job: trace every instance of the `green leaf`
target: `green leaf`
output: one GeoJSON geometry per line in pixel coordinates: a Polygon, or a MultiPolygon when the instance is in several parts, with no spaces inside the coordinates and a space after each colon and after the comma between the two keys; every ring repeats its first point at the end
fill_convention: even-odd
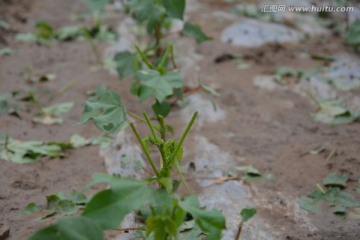
{"type": "Polygon", "coordinates": [[[199,237],[202,233],[202,231],[198,228],[200,227],[195,226],[191,231],[184,236],[183,236],[179,239],[184,240],[191,240],[198,239],[199,237]]]}
{"type": "Polygon", "coordinates": [[[59,116],[69,111],[73,108],[74,104],[73,102],[65,102],[67,103],[63,103],[52,105],[53,106],[43,108],[42,111],[44,114],[54,116],[59,116]]]}
{"type": "Polygon", "coordinates": [[[187,231],[193,229],[195,226],[195,219],[194,221],[193,219],[188,221],[182,222],[184,223],[180,226],[179,231],[180,232],[187,231]]]}
{"type": "Polygon", "coordinates": [[[346,187],[347,179],[348,181],[348,176],[343,176],[341,175],[339,176],[334,173],[329,173],[326,178],[323,180],[323,184],[328,187],[340,187],[344,188],[346,187]]]}
{"type": "Polygon", "coordinates": [[[248,177],[261,177],[262,175],[258,170],[251,165],[247,165],[249,166],[243,166],[235,167],[236,170],[240,171],[245,172],[248,177]]]}
{"type": "Polygon", "coordinates": [[[83,35],[83,27],[77,26],[67,26],[57,30],[57,38],[62,41],[67,41],[81,38],[83,35]]]}
{"type": "Polygon", "coordinates": [[[26,216],[40,211],[42,209],[39,206],[34,203],[29,203],[25,208],[22,212],[21,210],[21,215],[26,216]]]}
{"type": "Polygon", "coordinates": [[[320,207],[316,204],[316,200],[315,202],[314,199],[306,197],[302,197],[298,199],[297,202],[301,208],[305,210],[316,214],[320,212],[320,207]]]}
{"type": "Polygon", "coordinates": [[[92,12],[101,12],[105,7],[108,4],[109,0],[80,0],[83,2],[87,5],[88,9],[92,12]]]}
{"type": "Polygon", "coordinates": [[[45,228],[38,231],[29,238],[29,240],[43,240],[45,239],[58,240],[103,240],[104,239],[102,231],[93,221],[84,217],[72,217],[70,218],[64,219],[55,224],[45,228]]]}
{"type": "Polygon", "coordinates": [[[154,240],[161,240],[165,239],[168,234],[171,236],[176,237],[177,233],[177,227],[175,223],[172,219],[167,216],[163,216],[159,215],[161,216],[150,216],[146,221],[146,233],[148,237],[151,233],[154,233],[154,240]]]}
{"type": "Polygon", "coordinates": [[[285,83],[283,79],[283,77],[297,77],[298,75],[298,70],[284,66],[280,66],[282,67],[278,67],[275,71],[274,81],[280,84],[284,84],[285,83]]]}
{"type": "Polygon", "coordinates": [[[200,208],[199,203],[197,196],[189,196],[179,203],[180,207],[182,208],[193,216],[197,224],[204,233],[209,235],[204,239],[209,240],[215,240],[215,239],[219,240],[221,237],[221,232],[225,227],[225,219],[223,215],[217,210],[205,211],[200,208]]]}
{"type": "Polygon", "coordinates": [[[114,134],[124,129],[127,125],[126,112],[125,108],[122,103],[119,95],[114,91],[108,90],[104,87],[99,87],[96,92],[96,95],[88,99],[85,104],[83,117],[80,121],[81,124],[85,123],[91,119],[94,121],[97,127],[106,133],[110,134],[114,134]]]}
{"type": "Polygon", "coordinates": [[[95,27],[95,28],[90,29],[90,32],[93,33],[93,38],[99,41],[113,41],[117,39],[117,33],[109,27],[105,25],[100,25],[100,27],[98,28],[95,27]]]}
{"type": "Polygon", "coordinates": [[[15,41],[22,42],[34,43],[37,42],[37,38],[35,34],[31,33],[18,33],[20,34],[16,34],[15,39],[15,41]]]}
{"type": "Polygon", "coordinates": [[[328,99],[326,100],[320,101],[319,104],[320,109],[314,116],[315,121],[321,122],[322,123],[335,125],[342,124],[348,124],[353,122],[359,118],[360,114],[355,112],[353,112],[347,109],[342,102],[338,100],[328,99]]]}
{"type": "Polygon", "coordinates": [[[200,83],[200,85],[204,91],[216,97],[220,96],[218,92],[212,87],[208,85],[202,83],[201,85],[200,83]]]}
{"type": "MultiPolygon", "coordinates": [[[[53,194],[49,195],[46,196],[47,202],[47,204],[45,214],[42,218],[47,218],[52,216],[56,214],[66,215],[70,215],[76,213],[85,206],[88,201],[88,197],[84,194],[75,190],[73,190],[71,194],[67,195],[64,194],[60,192],[60,193],[53,194]]],[[[40,210],[40,208],[39,207],[35,205],[29,204],[27,208],[23,211],[27,211],[40,210]]]]}
{"type": "Polygon", "coordinates": [[[48,216],[51,215],[55,214],[68,215],[76,213],[81,207],[77,206],[75,202],[70,199],[67,199],[58,194],[54,194],[52,195],[48,195],[46,196],[47,202],[48,216]]]}
{"type": "Polygon", "coordinates": [[[242,221],[243,223],[248,221],[249,220],[257,213],[257,209],[255,208],[244,208],[246,209],[242,209],[240,214],[242,218],[242,221]]]}
{"type": "Polygon", "coordinates": [[[0,18],[0,28],[5,29],[9,29],[10,27],[10,26],[5,20],[0,18]]]}
{"type": "Polygon", "coordinates": [[[161,103],[160,104],[157,100],[152,106],[153,111],[159,116],[160,115],[164,117],[167,117],[170,112],[171,108],[171,107],[168,101],[164,101],[161,103]]]}
{"type": "Polygon", "coordinates": [[[38,21],[40,22],[37,22],[35,27],[36,27],[37,30],[36,33],[37,38],[47,40],[49,40],[55,36],[55,31],[51,25],[43,21],[38,21]]]}
{"type": "Polygon", "coordinates": [[[333,201],[330,201],[336,205],[341,205],[348,208],[359,207],[360,207],[360,203],[350,194],[346,192],[342,191],[341,191],[338,189],[334,188],[330,191],[328,192],[334,193],[331,199],[333,201]]]}
{"type": "Polygon", "coordinates": [[[346,34],[346,38],[347,44],[348,44],[356,48],[360,47],[360,19],[356,20],[350,25],[347,33],[346,34]]]}
{"type": "Polygon", "coordinates": [[[45,124],[46,125],[50,125],[58,123],[59,124],[63,122],[63,119],[57,117],[69,111],[73,108],[74,104],[73,102],[68,102],[66,103],[56,104],[49,107],[43,108],[42,108],[40,116],[34,118],[33,121],[39,123],[45,124]]]}
{"type": "Polygon", "coordinates": [[[60,147],[56,145],[52,145],[44,143],[40,141],[26,141],[24,142],[9,138],[7,143],[0,141],[0,159],[6,160],[12,162],[20,164],[29,163],[35,162],[38,158],[42,156],[57,157],[61,155],[62,151],[60,147]]]}
{"type": "Polygon", "coordinates": [[[112,138],[109,136],[98,136],[96,137],[92,137],[91,140],[91,144],[94,145],[98,145],[96,144],[100,145],[101,150],[102,149],[107,148],[111,146],[113,142],[112,138]]]}
{"type": "MultiPolygon", "coordinates": [[[[165,142],[164,147],[164,151],[166,156],[171,156],[174,152],[176,149],[179,143],[174,140],[169,140],[165,142]]],[[[183,151],[184,153],[183,147],[180,147],[177,153],[176,154],[176,159],[173,160],[175,161],[181,161],[183,157],[183,151]]],[[[172,162],[167,162],[166,164],[169,166],[174,166],[174,163],[172,162]]]]}
{"type": "Polygon", "coordinates": [[[164,6],[167,11],[167,13],[170,17],[180,19],[182,20],[184,14],[186,1],[184,0],[164,0],[162,1],[164,6]]]}
{"type": "Polygon", "coordinates": [[[147,186],[143,181],[130,180],[118,178],[107,178],[111,179],[112,187],[109,189],[102,191],[95,195],[87,205],[82,215],[93,220],[103,229],[117,228],[125,216],[132,211],[139,209],[150,203],[154,198],[154,189],[147,186]]]}
{"type": "Polygon", "coordinates": [[[156,22],[159,18],[160,20],[161,15],[165,13],[165,9],[154,0],[145,0],[147,1],[141,0],[127,0],[126,2],[130,9],[132,13],[136,15],[136,20],[140,23],[142,23],[146,21],[150,21],[155,20],[156,22]]]}
{"type": "MultiPolygon", "coordinates": [[[[136,78],[140,81],[140,85],[146,88],[155,96],[157,100],[161,103],[169,96],[174,95],[174,89],[182,87],[182,79],[180,73],[177,71],[168,72],[162,75],[158,71],[149,69],[150,70],[141,70],[136,72],[136,78]]],[[[149,94],[146,95],[149,96],[149,94]]]]}
{"type": "Polygon", "coordinates": [[[198,25],[187,22],[186,22],[184,26],[183,33],[185,36],[192,37],[195,39],[198,44],[199,44],[205,41],[209,40],[213,39],[212,38],[206,35],[198,25]]]}
{"type": "Polygon", "coordinates": [[[73,147],[74,148],[80,148],[87,145],[87,144],[91,143],[91,140],[89,140],[80,135],[76,134],[72,135],[70,139],[70,143],[73,147]]]}
{"type": "Polygon", "coordinates": [[[137,60],[136,58],[136,54],[131,53],[128,51],[122,51],[124,52],[117,53],[114,58],[114,60],[116,63],[116,69],[118,74],[121,80],[122,79],[128,77],[133,77],[135,74],[135,68],[137,60]]]}
{"type": "Polygon", "coordinates": [[[340,216],[345,216],[347,214],[346,207],[345,207],[341,205],[337,205],[333,211],[334,214],[340,216]]]}
{"type": "Polygon", "coordinates": [[[13,54],[16,52],[12,49],[7,47],[8,48],[1,48],[0,51],[0,56],[8,56],[13,54]]]}
{"type": "Polygon", "coordinates": [[[1,93],[0,96],[0,114],[6,113],[8,110],[8,99],[12,97],[12,94],[10,93],[1,93]]]}

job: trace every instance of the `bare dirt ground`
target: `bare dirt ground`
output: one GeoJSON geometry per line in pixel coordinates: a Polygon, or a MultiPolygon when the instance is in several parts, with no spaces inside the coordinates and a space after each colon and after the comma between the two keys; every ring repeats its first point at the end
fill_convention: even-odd
{"type": "MultiPolygon", "coordinates": [[[[215,85],[220,95],[217,101],[219,107],[226,110],[225,118],[215,123],[204,124],[199,130],[209,141],[236,158],[246,159],[238,165],[253,165],[262,172],[274,174],[276,181],[257,185],[257,191],[268,197],[263,200],[271,204],[272,208],[258,206],[260,215],[269,221],[272,228],[281,232],[279,239],[334,239],[353,240],[360,239],[360,222],[356,220],[344,220],[325,212],[320,215],[308,215],[317,228],[316,232],[307,232],[292,219],[286,215],[287,202],[276,193],[294,198],[308,195],[329,172],[349,174],[349,186],[354,186],[358,183],[360,168],[360,123],[343,126],[331,127],[314,122],[310,114],[315,109],[311,102],[289,90],[280,92],[268,92],[254,86],[253,80],[256,75],[272,73],[275,68],[283,65],[305,69],[323,64],[319,61],[298,57],[303,53],[322,55],[332,55],[342,52],[351,52],[344,44],[343,39],[333,36],[319,37],[293,44],[272,44],[252,49],[234,47],[220,42],[219,35],[225,26],[214,21],[214,17],[209,13],[213,10],[228,10],[230,6],[222,1],[203,0],[202,15],[190,14],[190,18],[201,25],[208,34],[214,37],[213,41],[207,42],[197,47],[195,51],[203,56],[200,65],[203,79],[215,85]],[[242,56],[251,64],[251,68],[239,70],[232,60],[216,64],[213,60],[226,53],[242,56]],[[324,144],[327,150],[317,155],[303,155],[308,151],[324,144]],[[333,149],[335,153],[330,160],[326,160],[333,149]]],[[[86,91],[95,89],[101,84],[118,90],[132,111],[142,111],[135,99],[127,93],[127,88],[114,76],[103,70],[92,70],[95,60],[90,48],[85,42],[59,42],[44,46],[15,43],[12,39],[14,32],[27,32],[32,30],[35,22],[40,19],[48,22],[56,27],[72,25],[71,15],[85,10],[84,6],[77,1],[27,0],[18,1],[8,0],[0,3],[0,15],[11,25],[13,30],[0,32],[0,46],[8,46],[16,49],[16,54],[9,56],[0,56],[0,91],[5,92],[35,88],[39,101],[47,105],[70,101],[75,102],[75,107],[64,117],[65,121],[62,125],[46,126],[32,123],[31,119],[37,110],[31,109],[20,118],[4,115],[0,117],[0,133],[20,140],[67,141],[74,132],[88,137],[100,134],[92,124],[76,125],[82,114],[82,105],[86,99],[86,91]],[[56,74],[57,78],[52,82],[28,84],[20,77],[20,73],[29,65],[39,70],[56,74]],[[65,92],[60,93],[57,91],[71,81],[76,83],[65,92]]],[[[106,172],[103,160],[99,155],[97,145],[68,151],[63,159],[42,159],[37,163],[25,165],[18,165],[5,161],[0,161],[0,225],[11,227],[9,239],[25,239],[45,223],[40,223],[32,218],[21,217],[20,212],[30,201],[46,205],[45,195],[58,192],[69,192],[73,189],[81,189],[90,181],[93,172],[106,172]]],[[[188,148],[197,141],[193,139],[188,142],[188,148]]],[[[114,25],[117,19],[110,19],[109,23],[114,25]]],[[[351,193],[359,199],[359,195],[350,189],[351,193]]],[[[176,122],[176,114],[169,120],[176,122]]],[[[99,48],[104,48],[107,43],[102,43],[99,48]]]]}

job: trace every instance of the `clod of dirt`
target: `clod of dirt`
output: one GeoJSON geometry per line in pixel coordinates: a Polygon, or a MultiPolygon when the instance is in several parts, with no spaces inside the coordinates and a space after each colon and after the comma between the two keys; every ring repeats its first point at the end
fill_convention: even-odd
{"type": "Polygon", "coordinates": [[[10,234],[10,227],[6,225],[0,225],[0,240],[4,240],[8,238],[10,234]]]}
{"type": "Polygon", "coordinates": [[[259,20],[253,19],[244,19],[240,22],[232,25],[224,30],[221,35],[221,40],[224,42],[228,42],[235,46],[252,47],[257,47],[267,43],[277,43],[292,42],[296,42],[303,38],[304,34],[283,25],[271,23],[263,22],[259,20]]]}
{"type": "Polygon", "coordinates": [[[235,56],[231,54],[225,53],[219,56],[214,59],[214,63],[220,63],[232,60],[236,57],[235,56]]]}

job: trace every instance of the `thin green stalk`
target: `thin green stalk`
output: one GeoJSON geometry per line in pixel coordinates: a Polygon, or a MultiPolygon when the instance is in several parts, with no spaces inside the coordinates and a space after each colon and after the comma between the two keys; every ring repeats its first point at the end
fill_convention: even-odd
{"type": "MultiPolygon", "coordinates": [[[[166,155],[164,151],[164,141],[166,140],[161,139],[156,145],[158,148],[160,152],[161,156],[161,168],[164,167],[166,159],[166,155]]],[[[155,141],[159,141],[158,136],[156,135],[154,127],[149,118],[147,114],[144,112],[143,114],[148,125],[152,133],[153,137],[155,141]]],[[[161,133],[161,130],[160,131],[161,133]]]]}
{"type": "Polygon", "coordinates": [[[38,100],[35,95],[31,90],[29,93],[30,100],[31,98],[30,102],[31,101],[35,104],[36,108],[40,111],[38,112],[43,112],[43,108],[41,104],[38,100]]]}
{"type": "Polygon", "coordinates": [[[189,194],[190,196],[191,193],[186,181],[182,171],[178,162],[179,161],[175,161],[175,166],[179,174],[181,181],[183,184],[186,190],[187,194],[189,194]]]}
{"type": "Polygon", "coordinates": [[[151,122],[147,114],[144,112],[143,114],[147,124],[148,125],[150,129],[154,139],[157,140],[158,140],[158,136],[156,135],[154,127],[151,122]]]}
{"type": "Polygon", "coordinates": [[[128,114],[138,120],[146,123],[146,121],[138,115],[132,112],[128,111],[127,110],[127,114],[128,114]]]}
{"type": "Polygon", "coordinates": [[[162,35],[161,30],[164,18],[163,16],[156,25],[155,28],[154,33],[155,41],[155,45],[156,57],[160,57],[161,51],[161,43],[162,35]]]}
{"type": "Polygon", "coordinates": [[[165,51],[159,64],[158,63],[158,68],[161,68],[164,64],[167,58],[167,57],[169,54],[171,50],[171,45],[168,45],[165,51]]]}
{"type": "MultiPolygon", "coordinates": [[[[198,112],[195,112],[192,117],[186,128],[181,137],[179,143],[171,156],[169,160],[169,162],[172,162],[176,156],[176,155],[178,151],[182,145],[185,139],[193,124],[196,119],[198,112]]],[[[183,174],[180,167],[177,160],[176,162],[175,160],[175,165],[178,172],[180,176],[180,178],[188,194],[190,194],[190,190],[187,184],[183,174]]]]}
{"type": "Polygon", "coordinates": [[[160,127],[159,131],[161,136],[161,139],[163,139],[163,141],[166,141],[166,129],[163,116],[159,116],[158,119],[158,120],[160,127]]]}
{"type": "Polygon", "coordinates": [[[151,69],[155,68],[154,67],[153,64],[149,61],[147,57],[136,44],[135,47],[137,52],[140,56],[143,62],[151,69]]]}
{"type": "Polygon", "coordinates": [[[172,155],[171,156],[169,160],[169,162],[172,162],[176,156],[176,155],[178,151],[182,145],[185,139],[193,124],[196,119],[196,118],[198,114],[198,112],[195,112],[192,117],[186,128],[181,137],[179,143],[176,148],[172,155]]]}
{"type": "Polygon", "coordinates": [[[177,66],[175,62],[174,51],[173,45],[171,43],[171,50],[170,55],[171,61],[173,65],[174,68],[177,69],[177,66]]]}
{"type": "MultiPolygon", "coordinates": [[[[138,120],[142,122],[146,123],[146,120],[141,117],[138,115],[132,112],[128,111],[127,110],[127,114],[128,114],[138,120]]],[[[156,127],[158,126],[153,126],[155,129],[156,130],[160,132],[160,128],[156,127]]]]}
{"type": "Polygon", "coordinates": [[[147,160],[151,166],[151,167],[157,178],[159,185],[161,185],[159,181],[159,173],[155,166],[146,147],[141,139],[141,138],[138,132],[135,127],[134,123],[130,122],[129,124],[133,131],[145,154],[147,160]]]}
{"type": "Polygon", "coordinates": [[[102,62],[99,51],[98,51],[97,47],[92,38],[88,30],[86,29],[85,28],[83,32],[85,36],[85,37],[89,44],[95,56],[97,64],[100,66],[102,65],[102,62]]]}

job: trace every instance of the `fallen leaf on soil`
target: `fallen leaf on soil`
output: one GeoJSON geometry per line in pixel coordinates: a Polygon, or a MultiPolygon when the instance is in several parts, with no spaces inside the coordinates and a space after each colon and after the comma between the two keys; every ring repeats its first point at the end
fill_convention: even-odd
{"type": "Polygon", "coordinates": [[[20,164],[31,163],[35,161],[40,157],[44,156],[53,157],[57,157],[61,156],[62,152],[61,148],[57,145],[53,145],[49,144],[39,141],[21,141],[10,138],[6,136],[7,137],[0,138],[0,159],[6,160],[12,162],[20,164]]]}
{"type": "Polygon", "coordinates": [[[339,175],[341,176],[334,174],[336,173],[329,173],[326,178],[323,180],[323,184],[328,187],[338,187],[345,188],[348,180],[348,176],[339,175]]]}
{"type": "Polygon", "coordinates": [[[37,123],[41,123],[47,125],[59,124],[63,122],[63,119],[58,117],[59,116],[69,111],[73,108],[74,104],[73,102],[68,102],[66,103],[56,104],[49,107],[43,108],[41,111],[41,116],[32,118],[34,119],[32,120],[37,123]]]}
{"type": "Polygon", "coordinates": [[[344,106],[344,103],[338,100],[330,99],[329,99],[318,102],[319,106],[319,108],[318,112],[314,114],[314,117],[315,121],[327,124],[335,125],[342,124],[348,124],[353,122],[357,120],[360,116],[360,112],[354,112],[348,109],[344,106]]]}

